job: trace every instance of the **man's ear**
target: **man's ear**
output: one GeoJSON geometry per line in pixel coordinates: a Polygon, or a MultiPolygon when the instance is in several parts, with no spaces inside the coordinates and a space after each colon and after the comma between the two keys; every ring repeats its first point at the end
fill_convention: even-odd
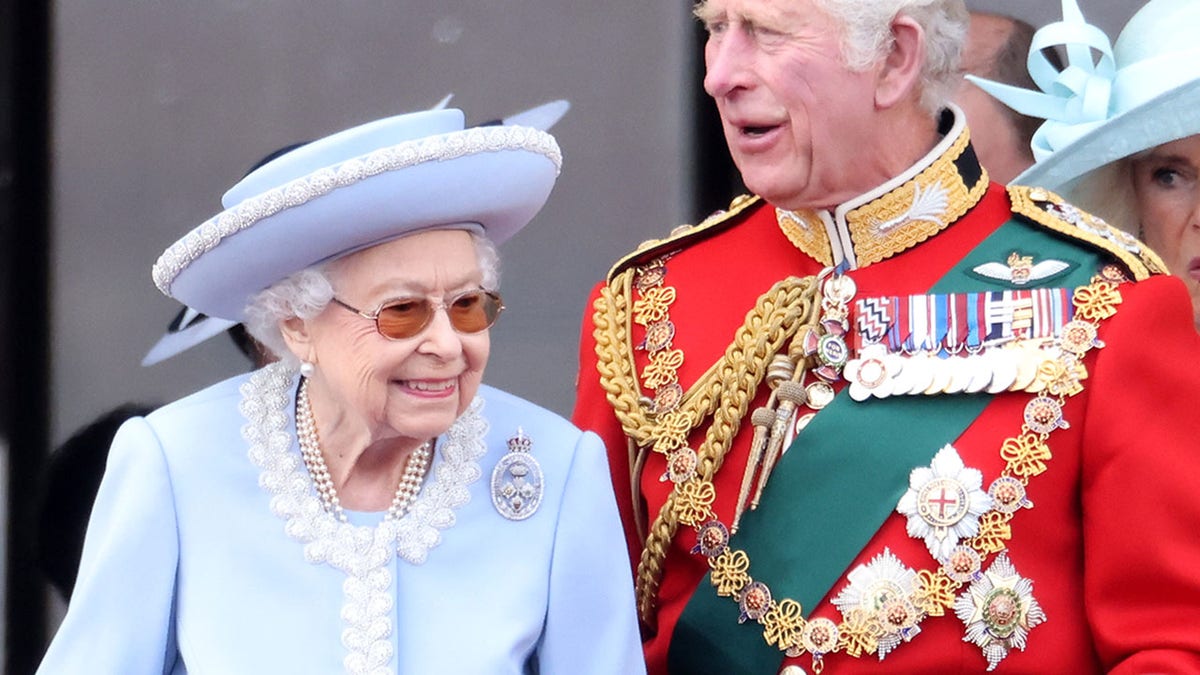
{"type": "Polygon", "coordinates": [[[875,100],[876,106],[882,109],[890,108],[907,99],[919,88],[922,68],[925,60],[925,32],[921,25],[907,15],[897,15],[891,23],[892,44],[881,65],[878,77],[875,100]]]}
{"type": "Polygon", "coordinates": [[[313,362],[315,358],[309,326],[306,320],[294,316],[279,322],[280,332],[290,352],[300,360],[313,362]]]}

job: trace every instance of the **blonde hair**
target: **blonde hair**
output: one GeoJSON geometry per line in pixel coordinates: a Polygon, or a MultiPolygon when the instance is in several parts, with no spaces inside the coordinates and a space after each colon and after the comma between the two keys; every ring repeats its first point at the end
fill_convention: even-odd
{"type": "Polygon", "coordinates": [[[1060,192],[1064,198],[1076,206],[1135,236],[1140,236],[1141,227],[1136,194],[1133,184],[1132,166],[1135,159],[1143,152],[1115,160],[1065,185],[1060,192]]]}

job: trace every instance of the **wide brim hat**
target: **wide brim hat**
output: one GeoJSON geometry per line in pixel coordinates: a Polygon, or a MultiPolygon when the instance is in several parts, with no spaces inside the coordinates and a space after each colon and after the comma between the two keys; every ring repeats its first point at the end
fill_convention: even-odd
{"type": "Polygon", "coordinates": [[[428,229],[457,228],[476,230],[500,245],[533,219],[547,199],[561,167],[561,152],[554,138],[539,129],[509,124],[465,128],[462,110],[442,109],[398,115],[350,128],[297,148],[261,166],[232,187],[222,198],[224,209],[169,247],[152,268],[153,281],[163,293],[211,317],[242,322],[247,301],[256,293],[298,271],[401,236],[428,229]]]}
{"type": "Polygon", "coordinates": [[[1101,170],[1111,163],[1159,145],[1200,133],[1200,45],[1194,37],[1200,33],[1200,0],[1151,0],[1128,21],[1113,48],[1102,30],[1085,22],[1075,0],[1063,0],[1064,20],[1038,29],[1030,49],[1029,71],[1042,92],[1034,92],[978,78],[969,78],[990,94],[1021,113],[1047,119],[1035,135],[1032,145],[1036,163],[1013,180],[1017,184],[1041,186],[1066,195],[1088,189],[1087,183],[1102,179],[1101,170]],[[1059,73],[1042,54],[1043,48],[1065,47],[1069,65],[1059,73]]]}
{"type": "Polygon", "coordinates": [[[169,325],[168,329],[151,348],[141,361],[141,366],[150,366],[172,357],[226,331],[237,324],[233,321],[209,317],[189,307],[183,307],[169,325]]]}

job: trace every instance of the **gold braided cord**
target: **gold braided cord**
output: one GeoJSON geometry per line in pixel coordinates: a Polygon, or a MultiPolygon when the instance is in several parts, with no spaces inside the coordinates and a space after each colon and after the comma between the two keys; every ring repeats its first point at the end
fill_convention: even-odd
{"type": "MultiPolygon", "coordinates": [[[[712,420],[697,454],[697,477],[677,486],[664,504],[650,528],[638,568],[637,581],[639,612],[648,626],[653,623],[656,595],[667,551],[679,525],[679,488],[695,481],[709,481],[719,469],[774,355],[797,330],[817,316],[817,279],[789,277],[775,285],[758,299],[723,356],[687,394],[696,408],[712,411],[712,420]]],[[[637,407],[637,383],[633,378],[632,356],[622,360],[617,350],[629,343],[629,333],[621,334],[619,327],[628,324],[610,315],[601,329],[599,320],[596,329],[597,352],[601,362],[601,381],[627,433],[633,436],[642,429],[634,423],[638,415],[621,413],[637,407]],[[600,343],[603,338],[609,340],[603,348],[600,343]]],[[[706,413],[692,418],[694,429],[707,417],[706,413]]],[[[652,426],[643,414],[642,418],[650,428],[643,438],[648,439],[654,436],[652,426]]],[[[608,307],[615,309],[621,305],[613,301],[608,307]]]]}
{"type": "Polygon", "coordinates": [[[619,420],[626,435],[631,438],[640,446],[648,441],[653,431],[653,426],[641,409],[632,349],[628,337],[631,331],[630,301],[635,270],[630,269],[616,277],[603,289],[593,305],[594,347],[601,384],[606,393],[606,398],[619,420]]]}
{"type": "MultiPolygon", "coordinates": [[[[643,400],[642,388],[635,371],[634,347],[631,340],[631,307],[632,283],[637,269],[631,269],[619,275],[603,290],[593,305],[594,342],[601,385],[606,390],[606,397],[622,426],[624,433],[642,447],[658,439],[663,431],[661,423],[649,411],[643,400]]],[[[688,416],[695,424],[713,412],[722,383],[717,363],[701,376],[683,396],[677,410],[676,418],[688,416]]]]}

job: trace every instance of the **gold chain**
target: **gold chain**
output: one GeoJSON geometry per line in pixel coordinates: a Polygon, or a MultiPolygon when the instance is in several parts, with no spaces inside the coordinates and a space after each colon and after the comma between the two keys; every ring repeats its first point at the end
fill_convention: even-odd
{"type": "MultiPolygon", "coordinates": [[[[1031,478],[1045,472],[1052,455],[1047,439],[1060,425],[1065,400],[1082,392],[1087,372],[1082,359],[1091,348],[1103,346],[1096,338],[1098,323],[1114,315],[1121,298],[1110,269],[1076,291],[1073,297],[1077,318],[1064,327],[1061,359],[1044,361],[1037,376],[1044,386],[1026,408],[1021,433],[1004,441],[999,452],[1007,464],[1000,477],[1018,480],[1023,491],[1031,478]]],[[[823,654],[841,651],[856,658],[865,653],[875,653],[885,632],[880,619],[858,610],[848,612],[838,625],[823,619],[805,621],[800,603],[788,598],[773,600],[768,586],[750,575],[750,559],[745,552],[728,546],[727,536],[722,545],[705,545],[713,585],[718,595],[739,600],[748,589],[755,588],[758,598],[767,598],[754,619],[762,626],[764,641],[795,657],[807,652],[814,653],[814,672],[821,672],[823,654]]],[[[910,601],[925,616],[941,616],[955,603],[955,595],[967,579],[953,555],[939,570],[920,570],[910,601]]],[[[1014,510],[992,509],[981,517],[978,534],[956,549],[972,556],[980,567],[985,557],[1005,550],[1012,535],[1010,523],[1014,510]]],[[[710,481],[702,480],[682,491],[689,499],[675,506],[680,512],[679,520],[699,531],[718,520],[710,508],[717,492],[710,481]]]]}
{"type": "MultiPolygon", "coordinates": [[[[704,439],[696,452],[696,477],[677,483],[652,524],[639,562],[636,583],[639,613],[645,625],[654,625],[655,601],[666,554],[678,528],[680,505],[693,501],[690,493],[699,480],[709,482],[719,469],[775,354],[803,326],[814,322],[819,313],[818,284],[815,277],[787,277],[760,296],[724,354],[686,393],[677,411],[688,416],[687,431],[697,428],[709,415],[713,416],[704,439]]],[[[614,279],[595,302],[593,321],[601,384],[626,434],[642,447],[663,436],[664,421],[653,416],[640,393],[642,389],[634,372],[629,304],[635,271],[631,269],[614,279]]],[[[656,443],[655,451],[668,453],[678,448],[656,443]]]]}

